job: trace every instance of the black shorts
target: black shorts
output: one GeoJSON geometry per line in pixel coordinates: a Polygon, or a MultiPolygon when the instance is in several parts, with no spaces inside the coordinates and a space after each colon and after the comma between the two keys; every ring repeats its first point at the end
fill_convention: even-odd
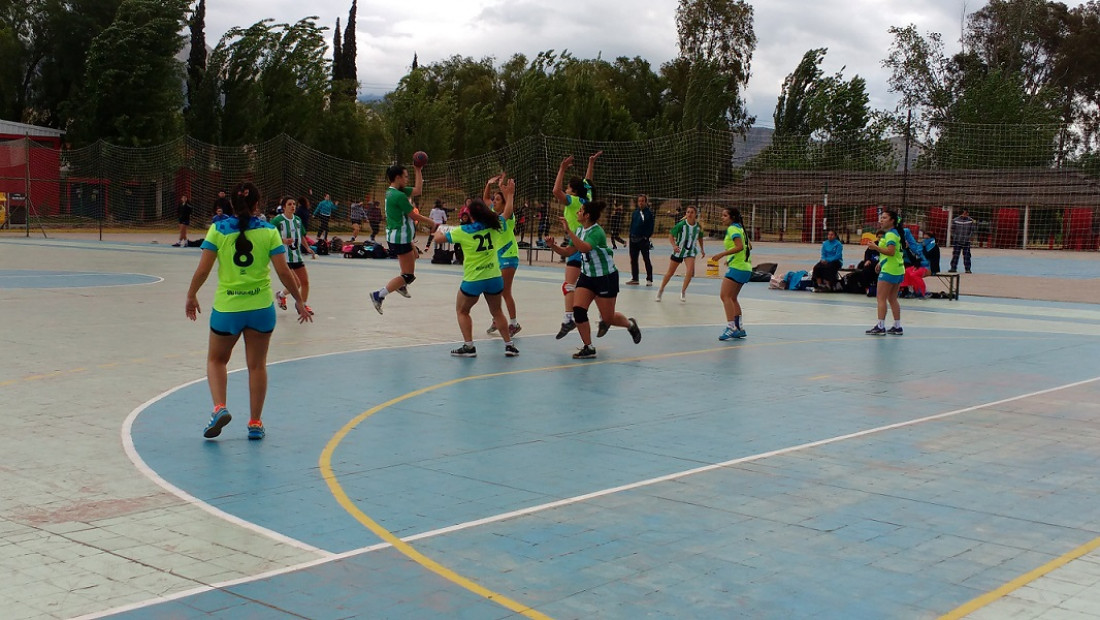
{"type": "Polygon", "coordinates": [[[293,270],[301,269],[305,267],[304,262],[288,262],[287,264],[290,269],[293,270]]]}
{"type": "Polygon", "coordinates": [[[670,261],[674,262],[675,263],[682,263],[684,259],[681,257],[676,256],[678,255],[672,254],[674,255],[670,255],[670,261]]]}
{"type": "Polygon", "coordinates": [[[180,219],[179,220],[179,224],[182,225],[186,226],[190,226],[191,222],[190,223],[190,218],[182,218],[180,219]]]}
{"type": "Polygon", "coordinates": [[[350,222],[354,225],[361,225],[362,221],[361,219],[351,219],[350,222]]]}
{"type": "Polygon", "coordinates": [[[578,288],[584,288],[593,291],[597,297],[604,298],[616,298],[619,291],[619,277],[618,270],[608,275],[596,277],[591,277],[582,273],[579,277],[576,286],[578,288]]]}
{"type": "Polygon", "coordinates": [[[411,243],[388,243],[389,249],[392,255],[400,256],[414,251],[413,244],[411,243]]]}

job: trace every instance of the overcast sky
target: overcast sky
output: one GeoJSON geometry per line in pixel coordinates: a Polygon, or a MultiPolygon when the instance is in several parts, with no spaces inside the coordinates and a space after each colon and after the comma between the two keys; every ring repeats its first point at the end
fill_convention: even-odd
{"type": "MultiPolygon", "coordinates": [[[[405,2],[360,0],[357,11],[357,63],[361,92],[380,95],[392,90],[409,68],[415,51],[423,65],[456,55],[495,58],[497,66],[517,52],[531,58],[540,51],[567,49],[578,58],[639,56],[649,61],[655,69],[678,54],[675,24],[676,0],[418,0],[405,2]]],[[[745,95],[750,113],[757,117],[757,125],[770,126],[781,84],[809,48],[828,47],[823,67],[827,76],[843,69],[846,80],[858,75],[866,79],[872,108],[893,110],[898,98],[887,90],[887,73],[880,67],[891,43],[888,27],[915,24],[922,33],[941,32],[950,54],[958,50],[964,12],[973,12],[987,3],[979,0],[770,0],[754,3],[754,30],[758,41],[751,65],[752,74],[745,95]]],[[[206,34],[208,46],[214,47],[223,33],[232,26],[247,26],[266,17],[290,23],[311,15],[330,28],[327,37],[330,42],[337,17],[344,28],[352,0],[207,0],[206,34]]],[[[1081,2],[1065,2],[1074,7],[1081,2]]]]}

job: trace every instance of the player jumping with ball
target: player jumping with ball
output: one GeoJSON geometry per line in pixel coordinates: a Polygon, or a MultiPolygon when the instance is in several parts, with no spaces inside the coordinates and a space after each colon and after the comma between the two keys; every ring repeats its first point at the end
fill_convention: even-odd
{"type": "Polygon", "coordinates": [[[415,182],[413,187],[408,187],[408,171],[406,167],[396,164],[387,168],[387,177],[390,183],[385,199],[386,237],[391,252],[397,256],[400,268],[400,275],[393,278],[382,288],[371,293],[371,300],[375,309],[381,314],[383,301],[388,294],[395,291],[406,297],[410,297],[407,286],[415,280],[415,263],[418,253],[413,245],[416,232],[416,223],[421,222],[431,227],[431,232],[436,231],[437,223],[415,210],[410,199],[421,194],[423,185],[423,174],[422,170],[426,157],[414,159],[415,182]]]}

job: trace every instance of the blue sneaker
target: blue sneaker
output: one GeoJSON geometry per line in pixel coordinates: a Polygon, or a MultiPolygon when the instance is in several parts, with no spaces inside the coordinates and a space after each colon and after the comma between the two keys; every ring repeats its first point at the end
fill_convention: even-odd
{"type": "Polygon", "coordinates": [[[248,427],[248,440],[260,440],[264,438],[266,433],[262,422],[249,422],[248,427]]]}
{"type": "Polygon", "coordinates": [[[379,314],[383,313],[382,307],[383,299],[379,296],[377,291],[372,291],[370,295],[372,303],[374,307],[379,314]]]}
{"type": "Polygon", "coordinates": [[[214,411],[209,422],[204,430],[203,434],[205,438],[214,438],[220,435],[222,428],[226,426],[231,420],[232,416],[226,408],[222,407],[214,411]]]}
{"type": "Polygon", "coordinates": [[[719,337],[718,339],[721,341],[727,341],[737,337],[738,330],[735,330],[727,326],[719,337]]]}
{"type": "Polygon", "coordinates": [[[739,339],[743,339],[747,336],[747,332],[743,329],[734,330],[733,338],[739,339]]]}

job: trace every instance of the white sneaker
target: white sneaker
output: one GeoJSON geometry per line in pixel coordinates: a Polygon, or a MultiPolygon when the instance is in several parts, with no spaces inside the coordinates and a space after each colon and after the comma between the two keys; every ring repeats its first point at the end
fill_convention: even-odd
{"type": "Polygon", "coordinates": [[[686,302],[686,293],[681,292],[680,297],[680,301],[682,302],[686,302]]]}
{"type": "Polygon", "coordinates": [[[657,302],[661,302],[662,300],[662,293],[660,292],[658,292],[655,298],[656,303],[657,302]]]}

